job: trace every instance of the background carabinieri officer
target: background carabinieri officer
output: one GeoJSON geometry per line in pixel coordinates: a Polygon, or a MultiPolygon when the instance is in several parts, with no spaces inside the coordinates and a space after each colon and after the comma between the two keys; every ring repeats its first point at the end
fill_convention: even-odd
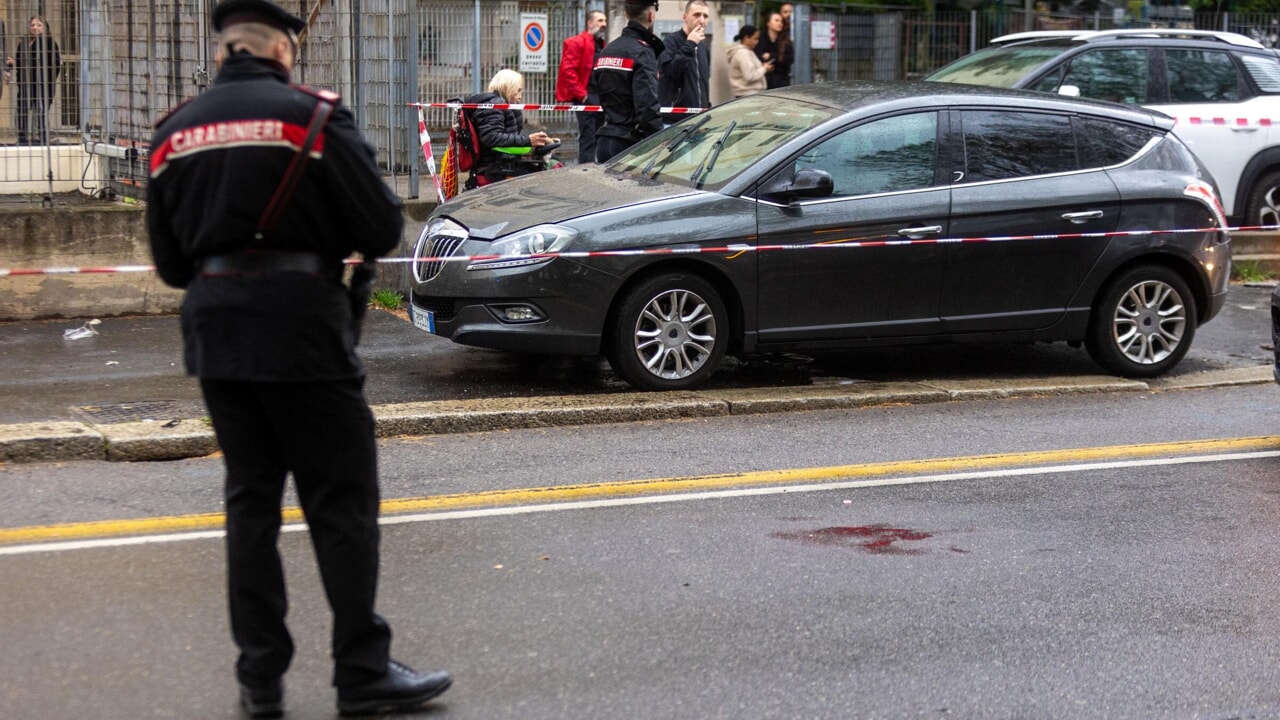
{"type": "Polygon", "coordinates": [[[378,487],[373,418],[363,394],[364,370],[355,353],[358,328],[352,310],[367,303],[367,296],[350,298],[342,281],[342,260],[355,251],[374,258],[397,247],[403,224],[399,201],[380,178],[372,153],[336,96],[288,85],[303,21],[265,0],[226,0],[213,9],[219,72],[212,88],[159,122],[152,144],[147,217],[156,269],[167,284],[187,289],[181,316],[187,371],[198,377],[226,463],[227,558],[231,630],[240,652],[236,667],[242,705],[254,717],[278,717],[283,711],[283,677],[295,649],[285,623],[287,600],[278,545],[285,474],[292,471],[333,615],[332,649],[338,710],[346,714],[415,708],[450,687],[449,673],[420,674],[389,658],[391,631],[374,610],[379,560],[378,487]],[[337,107],[316,140],[292,195],[281,184],[323,102],[337,107]]]}
{"type": "Polygon", "coordinates": [[[658,93],[658,56],[663,52],[663,43],[651,31],[658,9],[657,0],[627,0],[624,9],[629,22],[620,35],[599,52],[588,85],[588,93],[597,95],[603,111],[603,118],[597,130],[596,162],[604,163],[636,142],[663,129],[658,93]]]}

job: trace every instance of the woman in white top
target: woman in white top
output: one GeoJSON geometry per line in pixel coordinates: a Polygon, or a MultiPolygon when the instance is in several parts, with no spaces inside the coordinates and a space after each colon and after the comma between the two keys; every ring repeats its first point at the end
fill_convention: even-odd
{"type": "Polygon", "coordinates": [[[766,74],[773,69],[773,60],[763,64],[753,51],[760,39],[760,29],[750,25],[744,25],[727,50],[727,54],[730,71],[730,83],[735,98],[766,90],[766,74]]]}

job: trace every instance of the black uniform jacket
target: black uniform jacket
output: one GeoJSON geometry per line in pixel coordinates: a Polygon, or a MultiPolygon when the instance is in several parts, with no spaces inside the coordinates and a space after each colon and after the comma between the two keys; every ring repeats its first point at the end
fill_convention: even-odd
{"type": "MultiPolygon", "coordinates": [[[[710,108],[709,93],[710,64],[709,39],[697,44],[690,41],[682,28],[665,36],[663,40],[664,48],[659,59],[659,102],[662,107],[710,108]]],[[[688,115],[672,114],[664,117],[667,123],[677,122],[688,115]]]]}
{"type": "Polygon", "coordinates": [[[663,121],[658,112],[661,106],[658,99],[657,58],[663,51],[663,43],[639,22],[631,21],[618,37],[603,48],[596,56],[596,63],[588,84],[588,93],[598,97],[604,113],[604,121],[597,131],[597,135],[624,138],[634,142],[663,129],[663,121]]]}
{"type": "Polygon", "coordinates": [[[342,260],[356,251],[368,258],[386,254],[399,244],[403,222],[399,199],[380,177],[373,152],[360,135],[349,111],[339,105],[316,143],[302,179],[274,229],[259,241],[254,238],[260,216],[301,144],[319,98],[317,92],[289,86],[287,72],[279,64],[241,52],[226,59],[211,89],[175,110],[158,124],[151,146],[147,217],[152,252],[160,277],[171,286],[188,288],[181,311],[187,371],[202,378],[277,382],[346,379],[362,376],[363,370],[356,356],[350,304],[341,280],[342,260]],[[324,259],[325,271],[316,275],[298,272],[201,275],[198,266],[203,258],[246,250],[279,250],[314,253],[324,259]]]}

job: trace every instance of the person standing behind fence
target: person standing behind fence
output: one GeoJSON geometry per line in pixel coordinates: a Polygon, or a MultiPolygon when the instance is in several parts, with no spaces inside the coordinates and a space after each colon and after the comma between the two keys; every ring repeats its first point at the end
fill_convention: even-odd
{"type": "Polygon", "coordinates": [[[16,105],[18,144],[49,145],[48,113],[53,100],[57,80],[61,70],[61,59],[58,46],[48,34],[48,27],[43,17],[36,15],[29,19],[30,38],[20,42],[13,56],[6,57],[5,62],[10,71],[6,74],[17,84],[16,105]]]}
{"type": "MultiPolygon", "coordinates": [[[[556,82],[555,97],[556,103],[570,103],[591,105],[598,104],[598,98],[588,92],[588,82],[598,52],[604,47],[607,36],[607,16],[602,11],[592,10],[586,14],[586,30],[563,41],[562,56],[556,82]]],[[[597,129],[600,113],[594,112],[576,112],[579,130],[578,149],[578,163],[593,163],[595,159],[597,129]]]]}
{"type": "Polygon", "coordinates": [[[226,546],[231,633],[240,651],[235,667],[243,709],[253,717],[279,717],[284,711],[283,677],[296,648],[285,622],[288,601],[278,543],[285,480],[291,471],[332,613],[331,652],[339,713],[359,714],[416,708],[451,686],[448,672],[421,674],[389,658],[392,631],[375,610],[379,563],[379,497],[374,420],[363,392],[365,373],[356,352],[360,315],[368,303],[370,275],[349,290],[342,283],[343,259],[357,251],[368,261],[397,247],[404,222],[400,201],[381,178],[374,155],[337,95],[288,85],[303,21],[266,0],[224,0],[212,10],[218,72],[212,87],[159,121],[151,145],[147,219],[154,264],[163,282],[186,290],[181,315],[186,371],[198,378],[225,464],[226,546]]]}
{"type": "MultiPolygon", "coordinates": [[[[4,21],[0,18],[0,57],[7,58],[6,45],[7,40],[6,35],[6,27],[4,21]]],[[[2,98],[4,85],[11,81],[10,74],[7,69],[0,73],[0,98],[2,98]]]]}
{"type": "Polygon", "coordinates": [[[589,81],[589,92],[597,94],[605,118],[597,133],[597,162],[604,163],[636,142],[663,129],[658,93],[658,56],[663,52],[663,42],[650,31],[657,14],[658,0],[628,0],[623,7],[629,23],[617,38],[600,51],[589,81]]]}
{"type": "Polygon", "coordinates": [[[774,67],[772,61],[762,64],[754,51],[760,37],[760,30],[752,25],[743,25],[727,51],[727,57],[730,73],[729,82],[735,98],[747,96],[766,89],[766,73],[774,67]]]}
{"type": "MultiPolygon", "coordinates": [[[[664,48],[659,58],[659,102],[662,107],[709,108],[710,52],[706,40],[706,26],[711,14],[705,0],[688,0],[684,8],[682,28],[666,35],[663,39],[664,48]]],[[[663,119],[669,124],[677,122],[687,116],[680,114],[668,114],[663,119]]]]}
{"type": "Polygon", "coordinates": [[[773,61],[774,69],[766,74],[767,89],[789,86],[791,82],[790,72],[794,59],[794,50],[786,28],[784,19],[781,13],[775,11],[768,14],[768,19],[755,50],[756,55],[764,62],[773,61]]]}

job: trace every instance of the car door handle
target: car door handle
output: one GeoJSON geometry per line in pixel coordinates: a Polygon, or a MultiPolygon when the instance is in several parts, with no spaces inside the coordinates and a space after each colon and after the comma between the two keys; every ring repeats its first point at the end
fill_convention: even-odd
{"type": "Polygon", "coordinates": [[[1094,210],[1092,211],[1066,213],[1062,215],[1062,219],[1067,220],[1075,224],[1082,224],[1090,220],[1102,218],[1104,214],[1102,210],[1094,210]]]}
{"type": "Polygon", "coordinates": [[[942,226],[935,225],[933,226],[927,226],[904,228],[897,231],[897,235],[914,239],[919,239],[929,235],[936,235],[942,232],[942,226]]]}
{"type": "Polygon", "coordinates": [[[1230,126],[1230,131],[1238,133],[1251,133],[1255,132],[1259,129],[1258,127],[1244,126],[1230,126]]]}

